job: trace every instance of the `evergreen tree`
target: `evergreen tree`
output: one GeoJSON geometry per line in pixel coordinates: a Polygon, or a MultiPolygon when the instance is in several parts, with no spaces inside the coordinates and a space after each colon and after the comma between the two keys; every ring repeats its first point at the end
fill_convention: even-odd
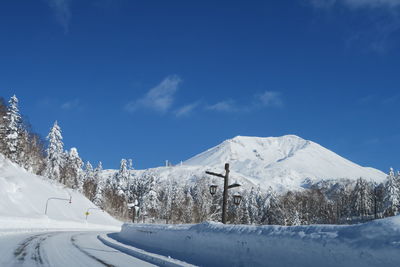
{"type": "Polygon", "coordinates": [[[10,99],[8,108],[5,120],[6,124],[5,129],[5,137],[6,149],[5,153],[8,158],[12,161],[18,163],[19,156],[20,150],[19,143],[20,145],[20,136],[22,132],[22,121],[21,116],[19,112],[18,105],[18,99],[14,94],[10,99]]]}
{"type": "Polygon", "coordinates": [[[83,166],[83,162],[79,156],[78,152],[76,148],[71,148],[67,155],[63,170],[63,174],[65,183],[68,187],[82,191],[83,189],[84,180],[84,176],[82,168],[83,166]]]}
{"type": "Polygon", "coordinates": [[[285,223],[285,218],[283,210],[279,199],[277,195],[273,190],[271,187],[268,189],[267,198],[264,204],[264,208],[266,216],[265,217],[264,224],[275,225],[284,225],[285,223]]]}
{"type": "Polygon", "coordinates": [[[352,205],[356,216],[360,216],[363,217],[371,213],[373,205],[372,191],[366,180],[360,177],[358,180],[352,193],[352,199],[353,205],[352,205]]]}
{"type": "Polygon", "coordinates": [[[94,203],[100,207],[104,206],[102,204],[103,197],[102,199],[102,196],[103,190],[105,186],[105,181],[103,180],[102,173],[103,169],[102,164],[102,162],[100,161],[94,172],[94,179],[97,186],[96,187],[94,201],[94,203]]]}
{"type": "Polygon", "coordinates": [[[6,150],[7,148],[6,144],[5,140],[6,142],[5,136],[6,138],[6,123],[7,107],[3,98],[0,97],[0,153],[6,154],[6,150]]]}
{"type": "Polygon", "coordinates": [[[62,181],[61,172],[65,162],[65,156],[63,148],[62,136],[60,126],[59,128],[58,124],[56,120],[47,137],[48,143],[49,141],[48,147],[46,151],[47,152],[46,165],[46,175],[48,178],[56,180],[65,184],[65,181],[62,181]]]}
{"type": "Polygon", "coordinates": [[[385,193],[384,204],[385,210],[384,212],[386,216],[392,216],[397,215],[399,209],[400,201],[400,190],[398,182],[396,181],[396,177],[395,177],[393,168],[390,168],[390,171],[385,184],[385,189],[384,187],[385,193]]]}
{"type": "Polygon", "coordinates": [[[299,211],[298,213],[297,209],[294,214],[293,221],[292,220],[291,225],[296,226],[303,224],[301,222],[299,211]]]}
{"type": "Polygon", "coordinates": [[[249,219],[250,224],[254,224],[259,222],[260,220],[258,216],[259,216],[259,210],[258,201],[257,190],[252,187],[250,192],[244,204],[246,204],[247,208],[247,211],[249,219]]]}
{"type": "Polygon", "coordinates": [[[126,194],[127,196],[127,193],[129,185],[128,186],[130,176],[130,172],[128,169],[128,164],[127,160],[123,159],[122,159],[120,163],[120,168],[118,172],[115,177],[114,181],[115,185],[113,185],[117,188],[118,194],[122,196],[126,194]]]}

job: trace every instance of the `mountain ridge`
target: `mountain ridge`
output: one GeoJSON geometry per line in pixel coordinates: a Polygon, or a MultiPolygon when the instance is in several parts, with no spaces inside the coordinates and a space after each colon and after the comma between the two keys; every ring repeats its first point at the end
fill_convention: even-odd
{"type": "MultiPolygon", "coordinates": [[[[278,191],[295,190],[304,188],[304,184],[314,183],[324,180],[332,180],[346,179],[355,180],[361,177],[374,182],[382,182],[386,178],[386,174],[376,169],[369,167],[363,167],[310,140],[306,140],[296,135],[286,135],[278,137],[261,137],[237,136],[227,140],[188,159],[181,164],[176,166],[160,167],[143,170],[134,170],[133,175],[139,175],[150,174],[157,177],[161,180],[172,179],[177,179],[183,183],[192,182],[203,177],[206,170],[223,173],[225,163],[230,163],[231,179],[239,182],[248,187],[257,186],[266,189],[270,187],[278,191]]],[[[114,172],[109,170],[107,177],[114,172]]]]}

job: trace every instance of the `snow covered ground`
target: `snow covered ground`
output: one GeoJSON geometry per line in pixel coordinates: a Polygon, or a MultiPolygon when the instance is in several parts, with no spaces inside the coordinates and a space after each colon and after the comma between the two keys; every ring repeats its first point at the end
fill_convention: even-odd
{"type": "Polygon", "coordinates": [[[108,236],[122,242],[159,254],[167,255],[184,261],[203,266],[236,266],[311,267],[315,266],[366,267],[383,267],[400,266],[400,216],[397,216],[362,224],[349,226],[321,225],[284,227],[280,226],[254,226],[226,225],[208,222],[196,225],[168,225],[124,224],[121,233],[108,236]]]}
{"type": "Polygon", "coordinates": [[[42,177],[31,174],[20,167],[6,159],[0,153],[0,232],[15,232],[51,229],[105,229],[117,231],[120,229],[121,222],[114,219],[108,214],[100,210],[91,209],[87,221],[85,214],[88,208],[96,208],[96,206],[80,193],[74,190],[68,189],[57,183],[42,177]],[[46,202],[50,198],[61,198],[67,200],[49,200],[48,204],[47,215],[45,215],[46,202]],[[71,197],[71,203],[68,202],[71,197]]]}
{"type": "Polygon", "coordinates": [[[87,221],[85,212],[89,209],[97,207],[78,192],[64,187],[45,178],[31,174],[15,164],[6,159],[0,153],[0,266],[58,266],[62,267],[77,266],[87,267],[92,266],[189,266],[192,265],[166,257],[155,255],[135,248],[117,244],[109,241],[112,246],[106,244],[107,240],[99,240],[99,234],[120,231],[122,223],[114,219],[105,212],[97,209],[91,209],[87,221]],[[59,198],[64,200],[53,199],[48,201],[47,215],[45,215],[46,203],[49,198],[59,198]],[[133,255],[125,251],[136,251],[133,255]]]}

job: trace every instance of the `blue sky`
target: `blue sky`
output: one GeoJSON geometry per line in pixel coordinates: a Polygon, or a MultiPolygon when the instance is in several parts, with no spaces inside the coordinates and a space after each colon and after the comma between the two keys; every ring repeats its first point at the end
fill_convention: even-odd
{"type": "Polygon", "coordinates": [[[391,166],[399,168],[398,155],[400,148],[400,74],[400,0],[293,0],[271,1],[182,1],[90,0],[5,0],[0,2],[0,96],[8,99],[14,92],[20,100],[21,110],[28,118],[35,131],[45,136],[54,121],[58,120],[62,129],[66,148],[77,147],[82,157],[94,163],[101,160],[106,168],[117,168],[121,158],[133,158],[136,169],[162,165],[165,160],[179,162],[236,135],[265,136],[277,136],[295,134],[318,143],[359,164],[378,168],[385,171],[391,166]]]}

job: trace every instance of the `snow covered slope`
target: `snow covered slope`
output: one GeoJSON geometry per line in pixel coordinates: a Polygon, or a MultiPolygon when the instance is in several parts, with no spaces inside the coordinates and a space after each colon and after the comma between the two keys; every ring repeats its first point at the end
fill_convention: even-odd
{"type": "MultiPolygon", "coordinates": [[[[386,174],[376,169],[360,166],[342,157],[312,141],[308,141],[292,134],[280,137],[270,137],[266,138],[237,136],[222,143],[176,166],[152,168],[145,170],[133,170],[133,176],[151,175],[160,181],[170,179],[177,180],[182,184],[193,182],[205,176],[205,170],[224,173],[224,163],[230,163],[231,171],[231,182],[238,182],[244,185],[242,188],[260,185],[261,189],[266,189],[270,186],[279,193],[289,190],[299,190],[311,182],[318,182],[322,180],[333,180],[345,178],[355,180],[361,177],[371,181],[381,182],[386,178],[386,174]]],[[[106,170],[102,173],[104,180],[112,176],[117,170],[106,170]]]]}
{"type": "Polygon", "coordinates": [[[86,209],[96,206],[80,193],[62,186],[45,178],[31,174],[15,164],[6,159],[0,153],[0,229],[31,228],[80,228],[84,227],[109,228],[116,228],[122,224],[113,218],[105,212],[98,210],[91,210],[86,224],[85,215],[86,209]],[[71,195],[72,202],[56,200],[49,200],[47,216],[44,215],[47,199],[52,197],[69,199],[71,195]]]}
{"type": "Polygon", "coordinates": [[[287,135],[280,137],[269,137],[267,138],[238,136],[232,139],[227,140],[220,144],[184,162],[184,165],[199,166],[207,166],[213,169],[221,168],[226,162],[230,164],[233,171],[245,176],[255,183],[272,185],[275,187],[292,187],[298,186],[306,180],[317,181],[323,179],[330,179],[343,178],[356,179],[360,177],[376,181],[381,181],[387,176],[380,171],[372,168],[368,168],[360,166],[311,141],[306,140],[294,135],[287,135]]]}

